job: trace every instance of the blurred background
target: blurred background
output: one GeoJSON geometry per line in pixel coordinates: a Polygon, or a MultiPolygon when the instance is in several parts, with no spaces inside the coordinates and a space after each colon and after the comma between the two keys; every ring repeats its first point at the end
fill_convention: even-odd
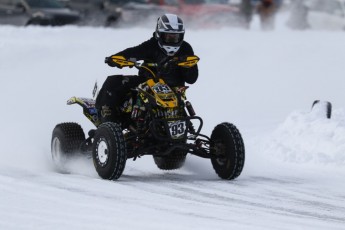
{"type": "Polygon", "coordinates": [[[258,18],[261,30],[274,30],[276,18],[278,14],[282,14],[286,15],[286,26],[295,30],[345,30],[345,0],[0,0],[0,24],[23,26],[35,25],[46,26],[54,26],[73,25],[99,27],[121,28],[134,26],[147,27],[152,27],[154,21],[161,15],[165,13],[172,13],[177,14],[184,19],[186,25],[190,28],[211,28],[230,27],[250,29],[254,17],[258,18]]]}

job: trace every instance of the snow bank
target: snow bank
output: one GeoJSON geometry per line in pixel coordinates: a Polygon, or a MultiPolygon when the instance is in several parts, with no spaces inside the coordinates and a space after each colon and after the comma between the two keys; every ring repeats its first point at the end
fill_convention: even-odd
{"type": "Polygon", "coordinates": [[[304,112],[296,111],[290,114],[283,123],[279,125],[277,129],[268,137],[263,145],[263,147],[268,155],[273,156],[286,162],[303,163],[310,163],[324,165],[332,165],[345,166],[345,111],[342,109],[338,109],[334,110],[331,119],[327,119],[324,113],[316,109],[309,112],[304,112]]]}

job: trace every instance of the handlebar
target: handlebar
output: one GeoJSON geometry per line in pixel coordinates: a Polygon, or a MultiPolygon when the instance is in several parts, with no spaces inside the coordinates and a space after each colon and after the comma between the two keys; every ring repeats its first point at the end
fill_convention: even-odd
{"type": "Polygon", "coordinates": [[[121,68],[125,67],[129,67],[130,68],[135,67],[138,69],[144,69],[152,75],[153,79],[157,79],[157,77],[155,73],[150,69],[150,67],[154,67],[158,69],[158,74],[163,72],[160,70],[164,69],[165,65],[169,64],[171,62],[176,63],[176,66],[179,66],[185,68],[190,68],[196,65],[200,59],[200,58],[196,56],[176,57],[170,58],[172,57],[168,57],[165,59],[160,63],[150,63],[143,61],[145,60],[138,60],[134,58],[125,59],[127,58],[124,58],[126,57],[113,55],[114,56],[106,57],[105,60],[105,64],[106,62],[109,66],[121,68]]]}
{"type": "Polygon", "coordinates": [[[141,61],[134,58],[125,59],[127,58],[124,58],[126,57],[113,55],[114,56],[106,57],[104,62],[111,66],[120,68],[125,67],[135,67],[139,68],[144,64],[149,67],[158,67],[170,62],[175,62],[177,66],[188,68],[192,67],[197,64],[200,59],[200,58],[196,56],[176,57],[172,58],[168,57],[160,63],[147,63],[139,62],[141,61]]]}

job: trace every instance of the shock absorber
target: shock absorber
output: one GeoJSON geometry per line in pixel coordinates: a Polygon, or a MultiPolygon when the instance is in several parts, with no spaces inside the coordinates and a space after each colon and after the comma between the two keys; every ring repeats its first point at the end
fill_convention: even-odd
{"type": "Polygon", "coordinates": [[[187,109],[187,110],[190,116],[195,116],[196,114],[193,108],[191,103],[188,101],[187,100],[185,104],[187,109]]]}
{"type": "MultiPolygon", "coordinates": [[[[190,116],[192,117],[196,115],[196,114],[193,108],[191,103],[188,101],[186,101],[185,105],[190,116]]],[[[196,132],[192,122],[189,122],[189,126],[188,128],[190,133],[195,134],[196,132]]]]}
{"type": "Polygon", "coordinates": [[[131,115],[131,119],[135,120],[136,119],[140,116],[140,109],[138,105],[134,105],[132,111],[131,115]]]}

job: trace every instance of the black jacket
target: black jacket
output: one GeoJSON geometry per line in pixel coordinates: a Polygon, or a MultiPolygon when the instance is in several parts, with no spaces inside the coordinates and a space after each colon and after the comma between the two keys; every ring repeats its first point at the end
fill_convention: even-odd
{"type": "MultiPolygon", "coordinates": [[[[160,63],[170,57],[165,54],[158,45],[158,41],[153,37],[152,38],[135,47],[128,48],[114,55],[118,55],[123,56],[127,59],[132,58],[139,60],[143,60],[147,62],[160,63]]],[[[198,77],[198,69],[197,65],[190,68],[185,68],[174,65],[169,67],[163,72],[162,77],[166,83],[172,87],[177,86],[184,86],[186,83],[191,84],[195,83],[198,77]]],[[[189,43],[184,41],[178,51],[173,57],[179,57],[195,55],[194,54],[193,50],[189,43]]],[[[144,75],[144,71],[139,71],[139,75],[144,75]]]]}

